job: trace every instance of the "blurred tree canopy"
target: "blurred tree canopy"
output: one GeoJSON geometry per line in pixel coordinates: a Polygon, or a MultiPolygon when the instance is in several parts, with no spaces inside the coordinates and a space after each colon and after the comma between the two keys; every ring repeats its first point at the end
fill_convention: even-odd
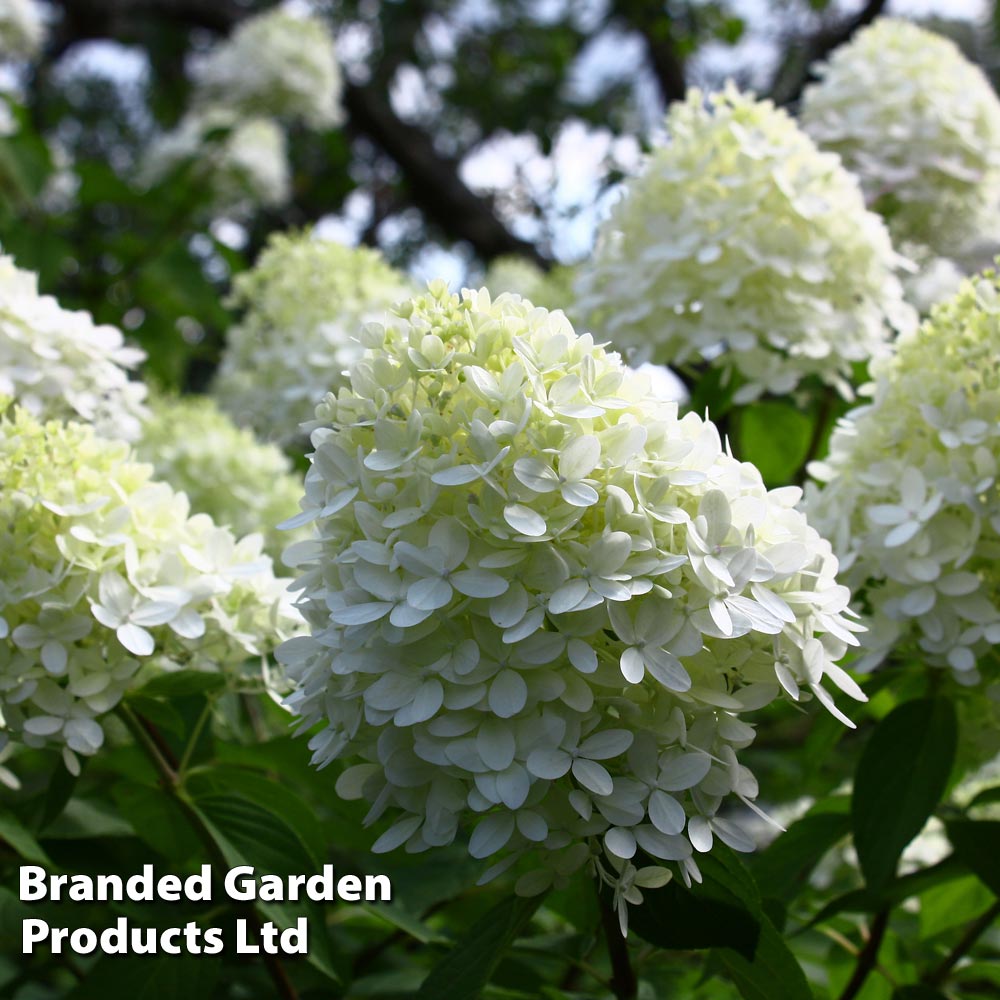
{"type": "MultiPolygon", "coordinates": [[[[4,142],[0,172],[7,194],[0,204],[0,242],[23,266],[40,272],[43,289],[129,331],[150,352],[154,374],[169,385],[202,386],[215,364],[229,315],[219,301],[233,274],[248,266],[271,231],[333,220],[340,237],[379,246],[393,262],[426,274],[442,259],[474,272],[499,255],[517,254],[543,266],[586,252],[595,206],[640,153],[640,144],[689,85],[717,86],[728,75],[783,103],[794,102],[808,76],[808,66],[884,11],[885,0],[847,8],[822,0],[789,0],[756,6],[723,1],[651,3],[646,0],[488,0],[318,0],[308,5],[333,28],[345,80],[343,125],[320,130],[297,126],[288,133],[293,188],[289,203],[234,220],[212,212],[204,185],[174,173],[152,187],[139,183],[143,155],[155,137],[180,122],[190,97],[189,62],[240,23],[273,3],[243,0],[54,0],[45,50],[21,82],[27,126],[4,142]]],[[[982,58],[988,43],[959,25],[960,40],[982,58]]]]}

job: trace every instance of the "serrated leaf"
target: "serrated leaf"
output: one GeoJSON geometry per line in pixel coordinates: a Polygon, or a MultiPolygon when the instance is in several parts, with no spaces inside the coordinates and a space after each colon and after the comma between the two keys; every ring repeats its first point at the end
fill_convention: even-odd
{"type": "Polygon", "coordinates": [[[884,887],[894,878],[898,861],[903,850],[923,827],[943,794],[955,758],[957,726],[953,702],[942,698],[924,698],[903,703],[882,719],[866,745],[856,772],[852,804],[852,830],[861,868],[868,887],[876,890],[884,887]]]}
{"type": "MultiPolygon", "coordinates": [[[[255,874],[275,874],[281,876],[316,873],[320,867],[320,859],[314,858],[302,838],[282,816],[252,801],[233,794],[211,794],[194,797],[191,801],[230,867],[249,865],[255,868],[255,874]]],[[[336,982],[342,978],[325,927],[324,911],[313,901],[280,903],[259,901],[256,906],[265,917],[284,929],[294,925],[298,917],[305,916],[309,922],[309,947],[307,961],[336,982]]]]}

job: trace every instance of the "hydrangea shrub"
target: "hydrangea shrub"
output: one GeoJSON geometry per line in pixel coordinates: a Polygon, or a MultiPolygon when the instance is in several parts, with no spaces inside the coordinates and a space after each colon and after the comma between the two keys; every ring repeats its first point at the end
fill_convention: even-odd
{"type": "Polygon", "coordinates": [[[872,365],[871,402],[850,412],[833,433],[828,457],[809,470],[821,486],[812,485],[807,499],[809,516],[832,541],[852,589],[861,590],[870,621],[861,668],[879,663],[895,645],[915,640],[923,661],[950,667],[961,682],[975,683],[979,657],[1000,642],[1000,395],[1000,286],[995,271],[965,282],[956,296],[935,308],[919,330],[900,340],[892,356],[872,365]]]}
{"type": "Polygon", "coordinates": [[[331,33],[320,18],[299,16],[278,6],[238,23],[231,35],[200,61],[195,70],[196,100],[204,104],[225,106],[245,115],[268,115],[281,119],[301,119],[313,128],[323,128],[338,124],[341,119],[340,98],[342,82],[331,33]]]}
{"type": "Polygon", "coordinates": [[[753,842],[721,809],[729,802],[753,803],[758,783],[737,757],[755,735],[742,715],[781,697],[819,700],[843,719],[824,683],[864,699],[856,684],[834,663],[857,639],[831,549],[795,507],[799,489],[766,490],[756,469],[727,454],[713,425],[649,394],[648,383],[565,319],[514,296],[465,291],[460,299],[436,283],[361,334],[365,352],[351,367],[349,381],[319,404],[300,522],[315,522],[319,538],[298,547],[300,605],[313,634],[289,640],[277,654],[299,686],[289,701],[304,730],[322,725],[309,743],[317,766],[343,756],[354,763],[338,779],[338,794],[369,801],[368,823],[389,812],[397,819],[373,849],[419,851],[448,844],[468,825],[470,854],[491,861],[485,880],[530,852],[544,865],[521,876],[517,891],[530,895],[588,865],[613,886],[621,919],[644,887],[664,883],[674,862],[685,879],[700,878],[695,858],[718,838],[741,851],[753,842]],[[659,862],[651,871],[632,864],[640,848],[659,862]]]}
{"type": "Polygon", "coordinates": [[[824,148],[838,153],[860,180],[870,203],[885,215],[896,240],[942,256],[962,248],[986,224],[996,228],[1000,198],[1000,100],[981,69],[969,61],[952,41],[905,20],[883,18],[856,33],[850,42],[835,50],[829,60],[816,68],[820,81],[804,91],[801,117],[804,129],[824,148]]]}
{"type": "Polygon", "coordinates": [[[390,266],[377,252],[364,247],[352,248],[305,233],[273,235],[252,270],[236,276],[230,303],[244,311],[240,322],[230,329],[213,390],[222,408],[240,424],[253,427],[261,438],[287,444],[305,439],[298,425],[313,418],[315,405],[344,379],[342,374],[361,351],[357,333],[366,321],[381,319],[390,305],[412,293],[408,279],[390,266]]]}
{"type": "Polygon", "coordinates": [[[18,268],[11,257],[0,255],[0,396],[9,397],[40,418],[74,418],[93,424],[102,435],[133,440],[139,435],[140,422],[147,412],[143,403],[147,391],[142,383],[130,380],[129,372],[146,358],[141,350],[126,345],[122,334],[116,327],[95,324],[89,312],[65,310],[54,297],[39,294],[37,274],[18,268]]]}
{"type": "Polygon", "coordinates": [[[249,657],[260,657],[296,628],[300,620],[289,602],[285,581],[275,577],[258,534],[239,539],[205,514],[190,515],[187,496],[152,478],[152,467],[131,458],[127,443],[99,438],[88,425],[55,421],[42,423],[20,406],[0,418],[0,682],[0,741],[11,737],[30,746],[62,746],[67,765],[77,771],[77,755],[94,755],[105,739],[100,717],[114,708],[142,672],[175,670],[186,666],[207,670],[236,671],[249,657]]]}
{"type": "Polygon", "coordinates": [[[264,539],[264,551],[279,565],[281,550],[293,540],[287,532],[279,532],[275,526],[298,512],[302,477],[293,473],[290,460],[277,446],[259,441],[250,430],[237,427],[209,396],[174,397],[156,394],[151,399],[151,414],[135,447],[139,458],[152,464],[157,478],[188,495],[193,511],[208,513],[217,524],[230,528],[238,537],[260,531],[264,539]]]}
{"type": "Polygon", "coordinates": [[[629,181],[599,233],[595,253],[579,270],[577,310],[592,331],[637,359],[677,366],[702,357],[742,378],[735,400],[744,403],[765,393],[791,393],[805,377],[815,376],[849,396],[851,366],[881,352],[893,327],[906,328],[914,321],[894,270],[899,263],[882,220],[866,209],[859,185],[832,154],[820,152],[784,111],[731,88],[707,97],[695,89],[671,108],[667,118],[668,143],[653,151],[640,173],[629,181]]]}

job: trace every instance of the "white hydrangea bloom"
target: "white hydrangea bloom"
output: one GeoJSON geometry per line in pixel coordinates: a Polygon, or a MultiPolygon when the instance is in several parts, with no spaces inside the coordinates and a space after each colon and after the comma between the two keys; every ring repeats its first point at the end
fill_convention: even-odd
{"type": "Polygon", "coordinates": [[[240,424],[253,427],[261,438],[287,444],[306,440],[299,424],[312,419],[316,405],[361,352],[357,334],[367,320],[381,320],[392,303],[412,293],[408,279],[390,266],[377,252],[364,247],[352,248],[304,233],[273,235],[253,269],[235,277],[232,304],[245,310],[241,321],[230,330],[213,391],[222,407],[240,424]]]}
{"type": "Polygon", "coordinates": [[[54,297],[39,294],[36,274],[17,268],[12,258],[0,255],[0,396],[10,397],[34,414],[44,418],[78,418],[93,424],[102,435],[132,440],[138,437],[146,389],[142,383],[130,380],[128,372],[146,358],[142,351],[125,345],[121,331],[109,325],[95,325],[89,312],[64,310],[54,297]]]}
{"type": "Polygon", "coordinates": [[[965,276],[954,260],[937,256],[925,262],[916,272],[903,280],[907,298],[921,314],[928,314],[934,305],[954,295],[958,290],[965,276]]]}
{"type": "Polygon", "coordinates": [[[616,899],[634,902],[639,889],[670,877],[629,866],[639,847],[663,863],[676,862],[684,879],[699,877],[695,854],[710,850],[715,836],[738,850],[752,850],[752,840],[719,809],[731,796],[752,803],[758,784],[736,755],[755,735],[741,715],[780,697],[817,698],[839,716],[824,682],[862,699],[858,686],[834,663],[856,639],[831,548],[795,509],[799,489],[766,490],[757,469],[724,453],[716,427],[649,394],[649,384],[564,319],[514,296],[465,291],[460,299],[436,281],[426,294],[399,305],[385,326],[369,324],[361,336],[367,351],[351,368],[349,383],[319,405],[302,514],[293,523],[316,522],[319,539],[299,545],[301,605],[313,633],[285,644],[277,654],[299,686],[288,703],[301,718],[301,731],[326,723],[309,743],[317,766],[344,755],[358,762],[340,776],[338,793],[370,801],[369,823],[390,810],[397,820],[373,848],[418,851],[452,842],[460,825],[471,825],[470,854],[496,862],[483,876],[491,877],[531,850],[544,866],[521,877],[518,892],[538,892],[588,863],[616,885],[616,899]]]}
{"type": "Polygon", "coordinates": [[[12,59],[30,59],[36,56],[41,47],[44,36],[44,25],[39,4],[34,0],[0,0],[0,61],[12,59]]]}
{"type": "Polygon", "coordinates": [[[260,531],[264,538],[264,551],[279,565],[281,551],[295,539],[286,532],[279,532],[276,526],[298,512],[302,486],[301,476],[293,473],[290,460],[278,447],[258,441],[251,431],[238,427],[206,396],[169,397],[155,394],[151,400],[151,414],[135,447],[139,458],[152,464],[157,477],[188,496],[194,511],[208,513],[216,523],[229,528],[238,536],[260,531]]]}
{"type": "Polygon", "coordinates": [[[677,365],[702,356],[743,379],[735,401],[746,402],[765,392],[788,394],[806,377],[816,376],[848,395],[851,365],[880,353],[893,325],[913,322],[894,269],[898,262],[881,219],[866,210],[860,188],[833,155],[820,152],[784,111],[730,88],[705,100],[697,89],[671,108],[667,120],[669,143],[654,151],[639,174],[626,183],[624,195],[600,230],[595,253],[579,270],[577,308],[592,329],[638,359],[677,365]]]}
{"type": "Polygon", "coordinates": [[[240,213],[259,205],[273,207],[286,203],[292,191],[284,132],[272,119],[260,117],[243,118],[232,110],[219,106],[187,113],[175,129],[157,138],[151,145],[141,174],[146,183],[156,183],[188,161],[197,181],[210,185],[213,206],[217,211],[240,213]]]}
{"type": "Polygon", "coordinates": [[[195,66],[196,99],[203,103],[226,106],[245,114],[264,114],[283,119],[302,119],[311,127],[322,128],[338,124],[343,119],[340,104],[342,81],[331,33],[323,21],[315,17],[302,17],[278,6],[246,20],[235,28],[230,38],[221,43],[195,66]]]}
{"type": "Polygon", "coordinates": [[[822,80],[804,91],[801,119],[804,127],[820,145],[841,155],[847,167],[859,176],[870,203],[885,215],[894,236],[901,244],[913,243],[946,256],[965,243],[986,217],[995,221],[1000,200],[1000,101],[981,69],[969,62],[953,42],[904,20],[881,19],[859,32],[817,69],[822,80]]]}
{"type": "Polygon", "coordinates": [[[900,640],[915,638],[925,662],[950,666],[964,683],[977,681],[977,659],[1000,642],[1000,469],[1000,292],[994,272],[966,281],[956,297],[936,307],[918,331],[900,340],[893,355],[873,365],[873,402],[851,412],[837,427],[831,439],[829,457],[809,470],[824,487],[811,486],[807,499],[810,518],[831,538],[852,589],[859,590],[871,619],[860,669],[876,665],[900,640]]]}
{"type": "Polygon", "coordinates": [[[0,740],[9,735],[31,746],[62,745],[68,767],[77,768],[76,755],[91,755],[101,747],[105,735],[98,717],[113,709],[140,674],[188,666],[235,672],[250,657],[262,657],[300,621],[289,602],[285,580],[275,578],[258,534],[238,540],[204,513],[190,516],[187,496],[151,479],[152,467],[131,460],[127,443],[100,439],[88,425],[52,421],[43,425],[21,407],[0,420],[0,682],[0,740]]]}

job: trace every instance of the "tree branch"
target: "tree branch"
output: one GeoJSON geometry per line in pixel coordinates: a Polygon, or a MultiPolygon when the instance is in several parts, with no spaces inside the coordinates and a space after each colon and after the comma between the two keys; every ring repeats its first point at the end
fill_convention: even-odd
{"type": "Polygon", "coordinates": [[[670,15],[663,10],[661,4],[652,4],[645,0],[615,0],[612,9],[614,14],[642,36],[648,59],[665,105],[684,99],[686,92],[685,64],[676,47],[670,15]]]}
{"type": "Polygon", "coordinates": [[[839,1000],[854,1000],[860,991],[869,974],[877,965],[878,953],[888,926],[889,916],[889,911],[885,909],[876,914],[872,923],[868,939],[859,953],[854,971],[850,980],[841,994],[839,1000]]]}
{"type": "Polygon", "coordinates": [[[408,182],[410,197],[426,216],[451,237],[468,241],[486,261],[504,254],[515,254],[527,257],[545,268],[551,264],[532,244],[510,233],[494,213],[490,200],[473,192],[460,178],[458,161],[444,155],[435,149],[431,137],[421,129],[398,118],[383,95],[372,87],[347,84],[343,99],[353,128],[369,137],[398,164],[408,182]]]}
{"type": "MultiPolygon", "coordinates": [[[[428,132],[401,120],[392,110],[385,87],[346,84],[343,98],[352,131],[370,137],[401,168],[412,203],[450,238],[468,241],[479,255],[487,261],[499,255],[514,254],[527,257],[546,269],[551,263],[534,245],[512,234],[495,214],[491,200],[472,191],[460,177],[458,161],[437,151],[428,132]]],[[[55,57],[76,41],[103,37],[148,41],[151,20],[181,24],[223,33],[254,12],[235,0],[95,0],[56,0],[64,15],[49,52],[55,57]]]]}
{"type": "Polygon", "coordinates": [[[982,933],[994,923],[1000,916],[1000,901],[997,901],[967,927],[965,932],[949,954],[924,980],[927,985],[936,988],[941,987],[947,980],[952,970],[961,958],[966,954],[982,933]]]}
{"type": "Polygon", "coordinates": [[[805,87],[813,78],[813,66],[837,47],[849,41],[859,29],[873,22],[882,13],[887,0],[869,0],[856,15],[835,25],[825,27],[809,37],[795,41],[790,45],[785,59],[772,84],[769,96],[778,105],[792,104],[800,98],[805,87]]]}

